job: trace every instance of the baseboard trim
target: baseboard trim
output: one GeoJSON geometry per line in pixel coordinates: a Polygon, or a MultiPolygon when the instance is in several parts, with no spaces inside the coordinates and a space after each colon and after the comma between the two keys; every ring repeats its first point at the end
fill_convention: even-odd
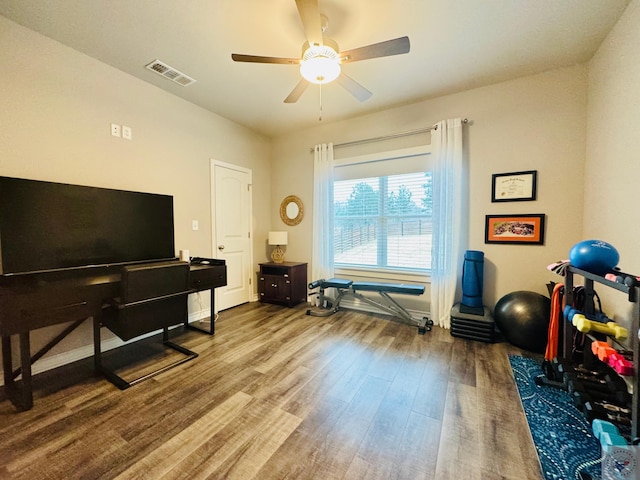
{"type": "MultiPolygon", "coordinates": [[[[80,347],[58,354],[43,357],[32,365],[32,375],[36,375],[65,365],[91,357],[94,353],[93,344],[80,347]]],[[[157,334],[159,331],[148,333],[128,341],[123,341],[115,335],[102,341],[102,350],[103,352],[117,348],[157,334]]],[[[208,308],[197,312],[189,313],[187,322],[192,323],[210,317],[210,309],[208,308]]],[[[0,375],[0,386],[4,386],[4,378],[0,375]]],[[[177,325],[169,328],[172,329],[181,326],[177,325]]]]}

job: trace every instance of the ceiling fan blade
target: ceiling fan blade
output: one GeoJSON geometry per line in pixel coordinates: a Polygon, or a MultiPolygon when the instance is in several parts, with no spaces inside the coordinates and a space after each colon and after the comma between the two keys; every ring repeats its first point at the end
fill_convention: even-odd
{"type": "Polygon", "coordinates": [[[239,54],[232,54],[232,59],[237,62],[263,63],[274,64],[292,64],[296,65],[300,63],[300,59],[293,58],[289,58],[271,57],[251,55],[239,54]]]}
{"type": "Polygon", "coordinates": [[[408,53],[410,50],[410,42],[408,36],[402,37],[370,45],[342,52],[340,55],[341,63],[345,63],[375,58],[395,55],[408,53]]]}
{"type": "Polygon", "coordinates": [[[296,0],[296,4],[298,9],[299,15],[301,19],[307,40],[310,46],[315,44],[319,45],[323,45],[321,18],[318,6],[318,0],[296,0]]]}
{"type": "Polygon", "coordinates": [[[289,95],[284,101],[284,103],[293,103],[297,102],[297,101],[307,88],[309,84],[305,79],[301,79],[297,85],[295,86],[293,90],[289,95]]]}
{"type": "Polygon", "coordinates": [[[368,100],[372,95],[370,91],[347,75],[343,73],[341,73],[336,80],[340,85],[348,91],[356,98],[361,102],[368,100]]]}

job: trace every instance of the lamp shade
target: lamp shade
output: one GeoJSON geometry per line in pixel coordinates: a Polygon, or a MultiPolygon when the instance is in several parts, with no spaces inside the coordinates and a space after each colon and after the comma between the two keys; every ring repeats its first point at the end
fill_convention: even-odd
{"type": "Polygon", "coordinates": [[[268,241],[269,245],[288,245],[288,234],[286,231],[284,232],[275,231],[277,232],[269,232],[268,237],[268,241]]]}

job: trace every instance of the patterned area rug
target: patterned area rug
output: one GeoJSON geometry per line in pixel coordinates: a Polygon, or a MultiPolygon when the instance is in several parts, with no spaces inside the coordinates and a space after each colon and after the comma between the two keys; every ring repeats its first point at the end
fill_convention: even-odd
{"type": "Polygon", "coordinates": [[[545,478],[545,480],[601,479],[601,467],[600,462],[601,454],[599,441],[593,436],[590,425],[582,413],[574,405],[568,392],[549,387],[536,385],[534,379],[542,374],[540,361],[510,354],[509,358],[525,413],[545,478]]]}

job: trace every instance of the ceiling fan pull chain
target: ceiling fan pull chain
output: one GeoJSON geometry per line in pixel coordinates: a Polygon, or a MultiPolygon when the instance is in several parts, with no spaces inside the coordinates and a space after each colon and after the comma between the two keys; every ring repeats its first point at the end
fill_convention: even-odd
{"type": "Polygon", "coordinates": [[[319,88],[319,122],[323,121],[322,120],[322,86],[320,83],[319,88]]]}

